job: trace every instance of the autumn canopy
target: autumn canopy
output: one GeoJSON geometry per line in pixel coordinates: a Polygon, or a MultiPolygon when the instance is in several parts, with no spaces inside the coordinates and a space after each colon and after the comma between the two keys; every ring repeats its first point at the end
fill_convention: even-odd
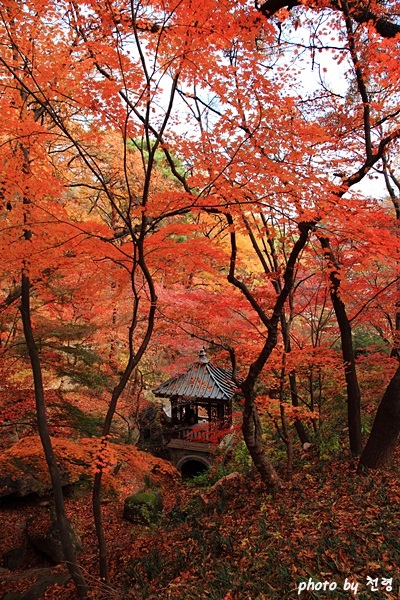
{"type": "MultiPolygon", "coordinates": [[[[46,390],[67,384],[77,391],[100,395],[104,419],[101,443],[106,446],[116,411],[123,415],[129,397],[142,402],[144,391],[190,363],[204,344],[220,365],[232,370],[238,388],[238,421],[251,458],[268,488],[280,489],[281,479],[265,448],[274,431],[285,449],[289,477],[297,445],[324,443],[333,436],[354,457],[360,457],[359,470],[384,466],[391,458],[400,430],[399,347],[400,183],[398,153],[400,130],[400,7],[394,2],[330,0],[322,2],[268,0],[256,6],[252,2],[125,0],[90,1],[6,0],[0,5],[0,160],[1,276],[0,367],[4,390],[34,388],[39,428],[55,490],[61,489],[46,416],[46,390]]],[[[103,469],[100,456],[94,484],[93,501],[102,577],[108,578],[105,538],[101,520],[100,495],[103,469]]],[[[2,419],[7,425],[20,421],[26,408],[13,405],[8,394],[2,419]]],[[[61,491],[56,500],[61,530],[63,520],[61,491]]],[[[78,567],[73,574],[84,595],[85,585],[78,567]]]]}

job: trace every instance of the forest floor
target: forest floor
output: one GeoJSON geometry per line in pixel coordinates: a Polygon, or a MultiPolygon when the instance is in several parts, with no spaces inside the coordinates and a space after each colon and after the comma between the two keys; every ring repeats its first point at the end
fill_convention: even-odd
{"type": "MultiPolygon", "coordinates": [[[[103,500],[103,514],[107,534],[112,586],[105,586],[98,582],[96,543],[92,520],[90,490],[84,485],[71,487],[66,497],[67,511],[84,542],[84,551],[78,556],[92,589],[91,597],[95,599],[174,600],[217,600],[318,599],[357,598],[361,600],[400,599],[399,583],[400,547],[400,462],[398,454],[392,468],[382,472],[358,476],[351,461],[340,455],[322,461],[312,449],[303,455],[292,477],[275,496],[270,495],[252,470],[240,475],[235,486],[209,498],[204,488],[191,487],[177,478],[168,477],[163,481],[164,511],[159,524],[147,527],[133,524],[123,518],[123,499],[110,492],[103,500]]],[[[19,500],[3,501],[0,507],[1,528],[0,555],[14,546],[23,543],[23,523],[30,518],[41,521],[46,519],[49,511],[47,497],[30,496],[19,500]]],[[[36,569],[52,566],[30,549],[24,575],[17,571],[3,572],[3,598],[32,600],[20,592],[31,585],[37,575],[36,569]],[[30,581],[26,576],[27,567],[31,576],[30,581]]],[[[50,587],[41,597],[50,599],[73,600],[76,594],[71,583],[50,587]]]]}

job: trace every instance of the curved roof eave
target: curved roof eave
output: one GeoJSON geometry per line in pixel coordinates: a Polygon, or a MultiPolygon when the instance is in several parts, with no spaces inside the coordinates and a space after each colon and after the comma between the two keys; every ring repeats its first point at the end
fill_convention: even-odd
{"type": "Polygon", "coordinates": [[[233,380],[231,372],[214,366],[210,362],[196,362],[186,373],[174,377],[168,380],[152,391],[158,397],[170,398],[174,396],[183,396],[189,398],[216,400],[231,400],[237,386],[233,380]]]}

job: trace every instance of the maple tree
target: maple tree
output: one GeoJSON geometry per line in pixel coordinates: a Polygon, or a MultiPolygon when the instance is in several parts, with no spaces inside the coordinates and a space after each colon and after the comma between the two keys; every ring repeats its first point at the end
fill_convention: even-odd
{"type": "MultiPolygon", "coordinates": [[[[386,96],[383,102],[372,102],[369,96],[367,78],[373,79],[370,74],[366,75],[367,69],[371,68],[371,63],[362,63],[361,55],[367,54],[367,60],[371,59],[371,47],[366,53],[361,45],[366,43],[362,37],[363,33],[355,32],[351,21],[351,17],[344,6],[344,34],[348,41],[349,62],[353,65],[357,91],[363,106],[360,110],[356,104],[355,115],[363,135],[364,141],[349,137],[353,148],[361,162],[361,167],[351,174],[346,176],[342,175],[342,180],[339,186],[332,184],[326,188],[326,193],[337,198],[341,215],[335,225],[334,215],[340,216],[336,211],[332,211],[328,197],[324,202],[320,195],[319,204],[309,205],[307,215],[310,219],[314,218],[316,227],[320,231],[336,227],[339,222],[343,223],[343,217],[347,214],[354,214],[355,206],[351,199],[345,198],[347,191],[356,183],[362,180],[377,161],[381,160],[386,146],[398,137],[398,129],[395,117],[396,111],[392,112],[393,108],[392,102],[394,95],[385,107],[386,96]],[[385,122],[385,129],[391,119],[393,128],[390,133],[377,128],[385,122]],[[388,112],[388,116],[381,116],[385,108],[388,112]],[[376,134],[380,135],[380,141],[376,142],[375,138],[376,134]],[[373,121],[376,114],[378,121],[376,125],[373,121]],[[363,146],[365,156],[362,160],[363,146]]],[[[355,454],[360,454],[361,448],[360,394],[354,367],[355,363],[349,323],[340,294],[341,276],[336,276],[332,267],[334,260],[331,252],[328,267],[331,274],[332,296],[342,333],[342,345],[344,353],[345,368],[348,390],[349,424],[351,447],[355,454]]],[[[249,97],[252,93],[247,89],[246,99],[240,96],[241,91],[236,88],[234,93],[236,102],[235,107],[241,117],[240,127],[245,130],[246,122],[250,120],[249,97]],[[246,106],[246,111],[241,107],[246,106]]],[[[333,100],[336,107],[332,124],[327,120],[326,134],[330,134],[330,140],[335,139],[338,133],[337,119],[342,112],[337,102],[327,89],[322,101],[333,100]]],[[[241,289],[252,303],[254,309],[260,315],[259,309],[250,293],[246,292],[245,284],[236,280],[231,276],[231,280],[241,289]]],[[[239,72],[240,56],[239,43],[237,44],[231,62],[239,72]]],[[[233,181],[235,187],[240,188],[240,195],[244,195],[243,191],[251,176],[248,164],[246,170],[247,183],[233,181]]],[[[351,130],[346,134],[346,128],[350,124],[345,116],[342,124],[343,129],[340,134],[342,141],[347,135],[351,136],[351,130]]],[[[329,250],[329,239],[318,233],[324,248],[329,250]]],[[[307,183],[309,186],[317,170],[307,171],[307,183]]],[[[321,138],[321,149],[328,152],[328,139],[321,138]]],[[[318,134],[314,127],[312,135],[315,148],[317,146],[318,134]]],[[[260,102],[262,83],[256,89],[257,97],[256,102],[260,102]]],[[[344,158],[343,162],[338,154],[336,166],[341,163],[346,166],[348,156],[344,158]]],[[[237,157],[236,152],[240,152],[230,145],[231,156],[237,157]]],[[[379,78],[374,74],[375,79],[374,83],[375,89],[379,89],[379,78]]],[[[284,133],[280,132],[278,138],[282,145],[285,138],[284,133]]],[[[264,150],[263,163],[265,169],[268,157],[264,150]]],[[[275,111],[275,128],[278,128],[278,119],[275,111]]],[[[283,211],[282,197],[278,208],[283,211]]],[[[301,190],[301,182],[297,180],[298,190],[301,190]]],[[[354,228],[351,233],[348,228],[347,235],[354,235],[354,228]]],[[[326,110],[319,102],[320,111],[326,110]]],[[[286,161],[290,163],[289,152],[286,157],[286,161]]],[[[245,146],[245,142],[241,139],[239,144],[245,146]]],[[[230,165],[225,170],[224,174],[229,171],[230,165]]],[[[328,159],[332,165],[332,156],[328,159]]],[[[293,178],[293,172],[287,178],[293,178]]],[[[271,179],[268,186],[271,191],[271,179]]],[[[228,82],[224,89],[229,89],[228,82]]],[[[307,134],[303,132],[305,140],[307,134]]],[[[223,100],[227,101],[226,94],[223,100]]],[[[303,214],[305,209],[301,206],[303,214]]],[[[396,244],[396,239],[391,240],[396,244]]],[[[396,95],[395,86],[393,91],[396,95]]],[[[257,135],[252,132],[253,137],[257,135]]],[[[219,75],[221,80],[221,71],[219,75]]]]}
{"type": "MultiPolygon", "coordinates": [[[[260,412],[272,403],[266,387],[279,389],[281,436],[291,454],[292,440],[288,422],[293,423],[303,444],[309,439],[303,420],[307,403],[315,420],[315,376],[323,371],[315,357],[309,361],[309,401],[299,401],[298,387],[305,379],[292,346],[303,336],[310,281],[318,279],[322,291],[314,296],[322,316],[329,294],[339,327],[347,395],[350,448],[356,456],[362,451],[360,395],[352,328],[361,314],[368,326],[377,321],[375,298],[383,299],[398,332],[398,307],[393,295],[398,260],[389,261],[380,281],[367,276],[393,252],[398,257],[398,222],[377,199],[367,199],[352,189],[380,165],[387,182],[397,183],[386,159],[399,136],[398,42],[394,6],[340,2],[300,4],[268,0],[257,9],[244,1],[229,7],[212,0],[200,5],[151,2],[8,2],[1,8],[3,54],[0,58],[3,114],[0,135],[5,153],[0,167],[4,230],[2,243],[7,349],[18,328],[9,316],[21,295],[26,336],[33,363],[46,358],[64,372],[83,371],[79,326],[89,352],[100,354],[98,371],[108,379],[111,395],[102,435],[102,449],[107,452],[111,425],[120,397],[146,352],[163,342],[172,356],[188,333],[230,352],[244,399],[243,434],[252,457],[265,482],[273,489],[281,482],[265,450],[260,412]],[[344,93],[329,80],[320,53],[347,89],[344,93]],[[45,331],[42,356],[36,352],[35,332],[45,331]],[[28,302],[33,299],[34,330],[30,331],[28,302]],[[179,328],[179,337],[168,343],[174,327],[179,328]],[[268,380],[267,365],[274,371],[275,382],[268,380]],[[313,80],[309,85],[302,80],[306,71],[313,80]],[[17,283],[24,268],[23,285],[17,283]]],[[[100,454],[93,492],[93,505],[100,550],[100,576],[108,580],[106,543],[101,514],[102,458],[100,454]]],[[[378,437],[374,447],[382,450],[387,420],[378,417],[397,393],[398,374],[394,375],[377,416],[378,437]]],[[[309,322],[311,346],[323,348],[314,340],[313,322],[309,322]]],[[[398,435],[397,415],[395,428],[386,461],[398,435]]],[[[397,210],[399,200],[388,189],[397,210]]]]}

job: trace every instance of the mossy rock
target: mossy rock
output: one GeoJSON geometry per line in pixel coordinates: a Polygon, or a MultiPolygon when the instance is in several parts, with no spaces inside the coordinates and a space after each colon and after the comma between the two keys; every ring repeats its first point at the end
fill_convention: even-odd
{"type": "Polygon", "coordinates": [[[154,490],[150,490],[140,491],[126,498],[124,504],[124,517],[133,523],[138,524],[143,524],[147,525],[158,522],[163,506],[162,495],[160,490],[156,489],[154,490]]]}

